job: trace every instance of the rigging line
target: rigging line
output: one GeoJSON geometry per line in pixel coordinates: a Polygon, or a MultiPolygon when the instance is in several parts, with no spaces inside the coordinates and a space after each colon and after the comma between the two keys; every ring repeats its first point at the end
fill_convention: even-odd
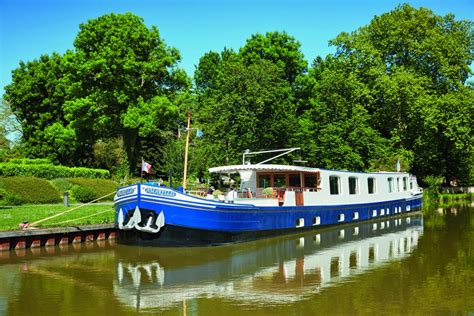
{"type": "Polygon", "coordinates": [[[65,211],[45,218],[34,222],[29,225],[29,227],[35,226],[40,223],[44,222],[53,218],[60,216],[78,209],[84,206],[88,205],[104,198],[112,194],[114,194],[117,192],[115,191],[114,191],[110,193],[91,201],[87,203],[83,204],[71,209],[65,211]]]}
{"type": "Polygon", "coordinates": [[[91,217],[104,213],[114,211],[112,210],[106,210],[104,211],[103,211],[92,214],[82,217],[68,220],[60,222],[54,223],[55,224],[61,224],[75,221],[80,220],[91,217]]]}

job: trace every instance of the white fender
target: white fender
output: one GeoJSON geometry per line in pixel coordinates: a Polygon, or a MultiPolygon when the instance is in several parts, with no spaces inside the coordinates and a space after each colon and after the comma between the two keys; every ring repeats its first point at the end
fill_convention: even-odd
{"type": "Polygon", "coordinates": [[[123,221],[124,223],[124,217],[123,212],[121,207],[118,214],[118,225],[119,229],[123,230],[124,228],[123,221]]]}

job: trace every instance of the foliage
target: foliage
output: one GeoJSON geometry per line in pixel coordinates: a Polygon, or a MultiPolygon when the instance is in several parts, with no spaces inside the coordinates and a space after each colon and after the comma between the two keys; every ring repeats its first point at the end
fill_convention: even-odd
{"type": "Polygon", "coordinates": [[[87,203],[92,201],[98,198],[98,196],[89,188],[82,186],[78,185],[74,185],[73,187],[72,185],[71,191],[72,195],[76,201],[83,203],[87,203]]]}
{"type": "Polygon", "coordinates": [[[41,164],[43,165],[48,164],[52,164],[51,160],[47,158],[40,159],[38,158],[34,159],[28,158],[13,158],[8,160],[8,163],[13,164],[29,165],[36,164],[41,164]]]}
{"type": "Polygon", "coordinates": [[[21,196],[17,194],[10,192],[7,191],[4,196],[3,198],[3,202],[2,204],[9,206],[14,206],[21,205],[23,202],[21,196]]]}
{"type": "Polygon", "coordinates": [[[307,63],[300,49],[301,44],[285,32],[267,32],[265,36],[257,33],[251,36],[240,50],[240,54],[247,65],[258,63],[262,60],[267,60],[278,66],[283,70],[284,78],[291,83],[295,81],[297,77],[305,72],[307,65],[307,63]]]}
{"type": "MultiPolygon", "coordinates": [[[[29,157],[46,157],[63,164],[92,166],[94,162],[93,145],[101,140],[107,142],[111,139],[121,139],[126,158],[121,157],[118,166],[127,161],[129,170],[134,171],[138,160],[142,141],[148,137],[163,137],[173,124],[178,114],[176,100],[188,87],[189,83],[186,74],[176,66],[180,59],[179,53],[176,49],[168,47],[160,37],[156,27],[147,28],[142,19],[132,14],[105,15],[80,25],[80,30],[74,42],[75,51],[69,51],[64,54],[43,55],[37,60],[25,63],[21,62],[20,67],[13,72],[13,82],[5,88],[5,98],[20,121],[23,131],[24,154],[29,157]]],[[[165,142],[161,139],[157,146],[165,142]]]]}
{"type": "MultiPolygon", "coordinates": [[[[296,39],[285,32],[254,33],[238,51],[224,48],[221,52],[208,51],[200,59],[194,75],[195,89],[191,90],[187,76],[178,66],[180,52],[164,43],[155,27],[148,28],[141,18],[129,13],[104,15],[81,25],[74,43],[75,50],[62,54],[44,55],[33,61],[23,62],[13,73],[12,83],[6,89],[3,102],[21,124],[22,144],[15,150],[29,158],[45,158],[65,164],[109,169],[121,181],[138,172],[141,158],[151,163],[156,177],[166,176],[170,170],[176,176],[182,175],[183,140],[175,138],[177,129],[186,125],[186,112],[192,112],[193,127],[203,130],[204,136],[198,140],[192,132],[189,156],[189,174],[200,179],[208,176],[207,169],[214,165],[240,163],[240,155],[246,148],[251,150],[302,147],[301,154],[309,164],[327,168],[359,170],[392,170],[399,158],[403,170],[417,174],[420,179],[430,175],[443,175],[447,181],[455,180],[461,185],[472,184],[474,180],[474,106],[474,86],[468,82],[474,50],[473,21],[455,20],[454,15],[439,16],[426,8],[416,9],[405,3],[389,12],[376,16],[367,24],[350,33],[342,32],[329,43],[336,48],[336,53],[325,57],[317,56],[309,69],[296,39]]],[[[0,128],[0,160],[10,157],[12,153],[6,149],[5,129],[0,128]]],[[[52,178],[65,176],[56,173],[52,178]]]]}
{"type": "MultiPolygon", "coordinates": [[[[116,191],[118,185],[113,181],[105,179],[100,179],[78,178],[69,178],[65,180],[75,186],[79,186],[85,188],[90,191],[94,194],[96,198],[102,197],[106,195],[116,191]]],[[[114,195],[112,194],[104,198],[104,200],[109,200],[109,201],[113,200],[114,195]]]]}
{"type": "Polygon", "coordinates": [[[140,18],[132,14],[105,15],[81,25],[74,43],[77,53],[74,91],[76,98],[65,103],[64,109],[71,126],[95,138],[106,138],[121,137],[130,165],[130,171],[135,170],[135,163],[138,162],[141,139],[166,129],[168,123],[173,122],[177,115],[177,109],[173,99],[189,85],[185,72],[175,66],[180,59],[179,52],[174,48],[169,48],[159,36],[157,28],[148,29],[140,18]]]}
{"type": "Polygon", "coordinates": [[[196,154],[201,158],[201,166],[208,165],[236,163],[240,160],[240,155],[246,148],[275,148],[283,146],[288,143],[288,133],[293,130],[295,123],[293,105],[291,101],[291,89],[288,83],[282,79],[282,70],[267,60],[262,60],[254,64],[247,66],[240,61],[224,62],[215,81],[215,88],[208,89],[200,99],[200,106],[197,119],[199,125],[205,132],[199,147],[201,152],[196,154]]]}
{"type": "Polygon", "coordinates": [[[60,192],[64,192],[68,191],[72,188],[73,184],[66,179],[62,178],[58,178],[50,181],[51,185],[58,191],[60,192]]]}
{"type": "Polygon", "coordinates": [[[426,191],[425,192],[431,197],[435,197],[439,194],[441,190],[441,186],[445,181],[444,177],[442,176],[436,176],[432,175],[425,177],[422,181],[428,186],[426,191]]]}
{"type": "MultiPolygon", "coordinates": [[[[455,178],[461,183],[468,183],[474,181],[468,177],[472,173],[473,141],[474,111],[472,111],[473,89],[465,84],[470,73],[469,66],[474,58],[472,52],[474,45],[471,21],[458,21],[450,14],[442,17],[425,8],[416,9],[405,3],[392,11],[375,17],[368,25],[360,28],[350,34],[343,32],[330,42],[338,51],[333,57],[335,61],[318,68],[316,72],[320,79],[324,77],[323,71],[334,64],[336,72],[345,71],[351,85],[343,90],[351,93],[343,98],[348,102],[361,105],[367,110],[369,124],[383,137],[390,140],[395,150],[403,149],[413,152],[413,165],[411,171],[421,176],[433,174],[443,174],[447,179],[455,178]]],[[[337,83],[344,83],[340,78],[337,83]]]]}
{"type": "Polygon", "coordinates": [[[12,177],[16,176],[31,177],[35,177],[49,179],[72,177],[102,178],[109,178],[110,174],[108,170],[98,169],[93,169],[80,167],[74,168],[62,166],[57,166],[49,164],[30,164],[0,163],[0,177],[12,177]]]}
{"type": "Polygon", "coordinates": [[[262,191],[262,194],[265,196],[272,196],[274,191],[273,192],[273,188],[271,187],[266,187],[268,188],[264,188],[262,191]]]}
{"type": "MultiPolygon", "coordinates": [[[[173,177],[178,178],[183,178],[184,162],[184,152],[185,146],[184,139],[179,139],[177,140],[173,140],[169,142],[160,149],[161,163],[161,169],[168,175],[170,171],[173,177]]],[[[189,160],[192,160],[192,156],[190,154],[189,160]]]]}
{"type": "Polygon", "coordinates": [[[22,203],[45,204],[46,203],[57,203],[61,201],[60,194],[47,180],[33,177],[9,177],[7,178],[0,178],[1,186],[6,192],[4,199],[4,205],[8,202],[13,203],[12,205],[17,205],[21,202],[22,203]]]}

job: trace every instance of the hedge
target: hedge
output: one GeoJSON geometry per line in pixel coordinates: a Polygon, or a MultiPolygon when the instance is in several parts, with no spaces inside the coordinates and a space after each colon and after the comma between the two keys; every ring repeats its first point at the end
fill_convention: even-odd
{"type": "MultiPolygon", "coordinates": [[[[97,198],[104,196],[112,192],[115,192],[118,186],[114,181],[105,179],[99,179],[77,178],[67,178],[69,179],[64,179],[75,186],[79,186],[85,188],[94,194],[96,199],[97,198]]],[[[113,200],[114,194],[109,195],[103,200],[109,200],[109,201],[113,200]]],[[[80,195],[84,192],[80,191],[80,195]]],[[[74,192],[72,192],[72,193],[74,197],[74,192]]],[[[77,188],[74,190],[77,191],[77,188]]]]}
{"type": "Polygon", "coordinates": [[[2,203],[8,205],[12,203],[15,204],[28,203],[34,204],[57,203],[61,202],[60,194],[47,180],[33,177],[10,177],[6,178],[0,178],[0,185],[5,192],[2,203]]]}
{"type": "Polygon", "coordinates": [[[73,167],[57,166],[50,164],[27,164],[5,163],[0,163],[0,177],[12,177],[16,176],[33,177],[48,179],[63,178],[74,178],[78,177],[91,178],[100,178],[105,179],[110,177],[110,173],[108,170],[100,169],[93,169],[81,167],[73,167]]]}
{"type": "Polygon", "coordinates": [[[15,164],[52,164],[52,162],[50,159],[44,158],[38,158],[34,159],[28,158],[12,158],[8,160],[8,163],[15,164]]]}

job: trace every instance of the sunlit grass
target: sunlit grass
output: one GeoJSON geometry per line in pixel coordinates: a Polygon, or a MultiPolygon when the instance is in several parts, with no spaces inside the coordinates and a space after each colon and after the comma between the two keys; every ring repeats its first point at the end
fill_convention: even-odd
{"type": "Polygon", "coordinates": [[[114,210],[112,204],[94,204],[86,205],[74,210],[78,205],[67,207],[60,204],[54,205],[27,205],[11,207],[0,207],[0,230],[18,230],[20,223],[27,221],[31,223],[68,210],[72,211],[41,223],[35,226],[39,228],[72,226],[81,225],[98,224],[113,223],[114,219],[114,210]]]}

